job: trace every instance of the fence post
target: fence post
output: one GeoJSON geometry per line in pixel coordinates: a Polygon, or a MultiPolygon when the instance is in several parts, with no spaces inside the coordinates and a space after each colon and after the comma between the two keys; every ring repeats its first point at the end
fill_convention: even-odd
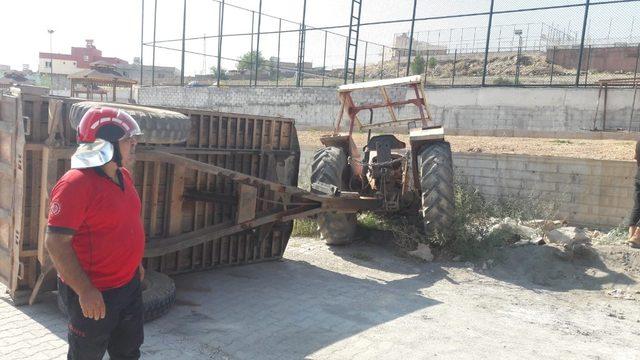
{"type": "Polygon", "coordinates": [[[323,88],[325,84],[326,68],[326,60],[327,40],[327,32],[325,29],[324,44],[323,61],[322,80],[322,86],[323,88]]]}
{"type": "Polygon", "coordinates": [[[587,86],[588,74],[589,72],[591,59],[592,45],[589,45],[589,49],[587,57],[587,61],[585,75],[584,84],[585,88],[587,86]]]}
{"type": "Polygon", "coordinates": [[[492,22],[493,15],[494,3],[495,0],[491,0],[489,16],[488,24],[487,37],[485,49],[485,52],[483,68],[482,82],[481,85],[484,86],[486,85],[486,80],[488,61],[488,57],[490,42],[492,22]]]}
{"type": "Polygon", "coordinates": [[[250,48],[250,52],[249,73],[249,87],[251,87],[253,75],[253,66],[254,62],[253,55],[254,26],[255,11],[252,11],[251,35],[250,48]]]}
{"type": "Polygon", "coordinates": [[[426,83],[426,82],[429,66],[429,50],[427,50],[426,55],[425,67],[424,72],[424,77],[423,81],[425,85],[426,83]]]}
{"type": "Polygon", "coordinates": [[[406,71],[406,76],[409,76],[410,72],[411,57],[413,41],[414,30],[415,22],[416,10],[417,4],[417,0],[414,0],[412,19],[411,24],[411,28],[409,42],[408,57],[408,61],[406,71]]]}
{"type": "Polygon", "coordinates": [[[539,39],[538,44],[538,49],[539,53],[541,51],[542,43],[544,28],[544,21],[541,26],[541,30],[539,39]]]}
{"type": "Polygon", "coordinates": [[[155,0],[154,3],[154,12],[153,33],[153,38],[152,59],[152,80],[151,82],[152,86],[155,86],[155,57],[156,43],[156,39],[157,7],[157,0],[155,0]]]}
{"type": "Polygon", "coordinates": [[[306,8],[307,0],[303,0],[303,6],[302,23],[300,29],[299,39],[298,54],[298,65],[296,86],[299,87],[303,85],[304,58],[305,44],[306,27],[305,23],[306,19],[306,8]]]}
{"type": "Polygon", "coordinates": [[[219,6],[219,16],[218,43],[218,47],[217,72],[216,77],[217,83],[217,87],[220,87],[221,75],[222,68],[221,70],[222,46],[223,30],[224,10],[225,0],[222,0],[219,6]]]}
{"type": "Polygon", "coordinates": [[[584,17],[583,24],[579,54],[575,85],[577,88],[579,85],[582,65],[582,60],[584,49],[585,40],[586,32],[588,21],[588,16],[589,10],[590,0],[586,0],[585,5],[584,17]]]}
{"type": "Polygon", "coordinates": [[[635,68],[634,75],[634,83],[637,79],[638,72],[639,68],[638,67],[640,63],[640,44],[639,42],[638,47],[637,56],[635,68]]]}
{"type": "Polygon", "coordinates": [[[259,73],[259,63],[260,55],[259,50],[260,40],[261,16],[262,0],[259,1],[258,20],[256,48],[255,71],[254,86],[257,86],[258,79],[259,73]]]}
{"type": "Polygon", "coordinates": [[[553,52],[552,56],[551,65],[550,84],[551,86],[553,82],[554,70],[555,61],[556,51],[556,46],[553,47],[553,52]]]}
{"type": "Polygon", "coordinates": [[[453,68],[452,73],[452,80],[451,85],[453,88],[455,81],[456,72],[457,54],[457,49],[455,49],[454,56],[453,68]]]}
{"type": "Polygon", "coordinates": [[[278,87],[279,83],[279,78],[280,58],[280,54],[281,34],[281,26],[282,20],[280,17],[279,22],[278,32],[277,51],[277,56],[276,75],[276,87],[278,87]]]}
{"type": "Polygon", "coordinates": [[[368,42],[365,41],[364,61],[363,70],[363,76],[362,80],[363,82],[365,81],[366,73],[366,64],[367,56],[368,42]]]}
{"type": "Polygon", "coordinates": [[[180,85],[184,87],[184,83],[185,61],[185,47],[186,25],[186,16],[187,2],[188,1],[184,0],[183,5],[183,26],[182,39],[181,60],[181,64],[180,85]]]}
{"type": "MultiPolygon", "coordinates": [[[[144,71],[143,64],[144,42],[144,0],[142,0],[141,19],[141,30],[140,51],[140,86],[142,86],[143,78],[143,69],[144,71]]],[[[52,82],[52,89],[53,87],[53,79],[52,82]]],[[[52,64],[51,67],[53,66],[52,64]]]]}
{"type": "Polygon", "coordinates": [[[382,45],[381,66],[380,75],[380,79],[384,78],[383,77],[384,67],[384,57],[385,47],[386,46],[382,45]]]}
{"type": "Polygon", "coordinates": [[[638,87],[637,77],[638,73],[638,68],[640,61],[640,45],[639,43],[638,48],[636,63],[634,73],[634,92],[632,104],[631,108],[631,112],[629,124],[629,129],[627,130],[631,131],[632,123],[635,111],[635,106],[637,97],[638,87]]]}
{"type": "Polygon", "coordinates": [[[400,49],[397,49],[397,72],[396,77],[399,77],[400,71],[400,49]]]}

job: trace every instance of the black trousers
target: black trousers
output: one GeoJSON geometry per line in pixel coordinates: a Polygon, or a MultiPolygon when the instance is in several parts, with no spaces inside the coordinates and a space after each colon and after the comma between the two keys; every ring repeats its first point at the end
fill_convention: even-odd
{"type": "Polygon", "coordinates": [[[100,320],[95,320],[84,317],[79,302],[78,296],[70,287],[58,280],[58,294],[66,308],[68,316],[68,337],[69,349],[67,359],[72,360],[101,360],[107,350],[111,359],[115,360],[134,359],[139,359],[141,346],[144,338],[143,329],[143,308],[141,283],[137,274],[130,282],[122,287],[108,290],[102,292],[106,308],[106,317],[100,320]]]}
{"type": "Polygon", "coordinates": [[[634,188],[634,205],[628,218],[627,219],[627,226],[637,226],[640,221],[640,166],[639,166],[635,177],[634,188]]]}

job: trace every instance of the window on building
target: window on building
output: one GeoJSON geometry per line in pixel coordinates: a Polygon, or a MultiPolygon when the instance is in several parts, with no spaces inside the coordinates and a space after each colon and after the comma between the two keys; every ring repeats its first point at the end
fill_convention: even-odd
{"type": "Polygon", "coordinates": [[[88,55],[84,55],[83,57],[84,61],[89,61],[89,56],[88,55]]]}
{"type": "Polygon", "coordinates": [[[45,61],[45,68],[51,68],[51,61],[45,61]]]}

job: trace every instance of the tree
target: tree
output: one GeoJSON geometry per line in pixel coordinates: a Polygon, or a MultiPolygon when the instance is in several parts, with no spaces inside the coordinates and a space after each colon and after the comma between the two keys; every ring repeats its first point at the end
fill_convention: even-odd
{"type": "MultiPolygon", "coordinates": [[[[256,51],[252,51],[244,54],[240,59],[237,66],[237,70],[243,70],[254,69],[255,64],[256,60],[256,51]]],[[[262,55],[261,52],[257,52],[258,60],[258,69],[263,69],[265,62],[265,60],[262,55]]]]}
{"type": "MultiPolygon", "coordinates": [[[[227,73],[226,75],[226,70],[222,68],[221,71],[220,79],[223,80],[227,80],[228,78],[227,73]]],[[[216,79],[217,77],[217,70],[216,66],[212,66],[210,69],[212,74],[216,79]]]]}
{"type": "Polygon", "coordinates": [[[433,69],[435,68],[437,64],[437,60],[433,57],[429,59],[428,64],[428,68],[433,69]]]}
{"type": "Polygon", "coordinates": [[[420,54],[416,55],[411,65],[411,71],[413,75],[418,75],[423,73],[425,69],[425,61],[424,59],[420,54]]]}

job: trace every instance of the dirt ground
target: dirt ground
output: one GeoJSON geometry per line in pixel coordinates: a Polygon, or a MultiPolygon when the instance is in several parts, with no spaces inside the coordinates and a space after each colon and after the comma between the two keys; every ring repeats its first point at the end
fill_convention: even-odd
{"type": "MultiPolygon", "coordinates": [[[[451,143],[453,152],[478,152],[494,154],[521,154],[541,156],[554,156],[605,160],[632,160],[636,142],[631,141],[617,140],[560,139],[472,136],[446,136],[447,141],[451,143]]],[[[299,130],[298,135],[300,143],[304,146],[321,146],[319,139],[322,135],[329,134],[331,131],[299,130]]],[[[355,133],[354,138],[358,146],[362,147],[366,142],[367,135],[363,133],[355,133]]],[[[408,134],[397,134],[399,139],[408,143],[408,134]]]]}

